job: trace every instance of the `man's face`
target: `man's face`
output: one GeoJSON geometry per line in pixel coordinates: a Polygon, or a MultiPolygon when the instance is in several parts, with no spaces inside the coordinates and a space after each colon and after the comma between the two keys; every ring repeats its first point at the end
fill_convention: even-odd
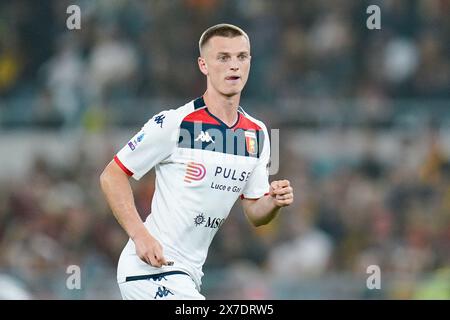
{"type": "Polygon", "coordinates": [[[227,96],[232,96],[240,93],[243,89],[247,81],[249,73],[251,56],[249,43],[245,36],[240,36],[231,38],[218,36],[214,36],[206,43],[202,50],[202,56],[198,60],[200,70],[208,77],[208,87],[211,86],[220,93],[227,96]]]}

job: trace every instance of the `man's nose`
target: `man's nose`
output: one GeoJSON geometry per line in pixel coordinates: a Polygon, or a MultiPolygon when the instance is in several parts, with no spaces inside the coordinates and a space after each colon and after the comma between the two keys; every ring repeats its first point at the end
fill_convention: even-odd
{"type": "Polygon", "coordinates": [[[239,63],[237,58],[234,58],[230,59],[230,70],[234,71],[238,71],[239,69],[239,63]]]}

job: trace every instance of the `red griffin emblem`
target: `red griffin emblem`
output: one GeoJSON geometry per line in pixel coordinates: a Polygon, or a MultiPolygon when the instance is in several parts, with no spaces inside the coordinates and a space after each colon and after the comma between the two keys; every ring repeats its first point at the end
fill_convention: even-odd
{"type": "Polygon", "coordinates": [[[246,131],[245,134],[246,145],[246,149],[249,154],[253,155],[257,154],[257,150],[258,150],[257,146],[257,142],[256,135],[254,131],[246,131]]]}

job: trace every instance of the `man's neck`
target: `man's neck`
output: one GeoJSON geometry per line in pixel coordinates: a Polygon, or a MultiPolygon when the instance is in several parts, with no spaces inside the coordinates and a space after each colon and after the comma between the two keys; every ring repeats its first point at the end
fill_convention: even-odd
{"type": "Polygon", "coordinates": [[[237,111],[239,106],[240,97],[240,93],[230,97],[225,96],[215,91],[211,90],[207,90],[203,96],[205,104],[210,112],[230,127],[234,125],[238,119],[238,115],[237,111]]]}

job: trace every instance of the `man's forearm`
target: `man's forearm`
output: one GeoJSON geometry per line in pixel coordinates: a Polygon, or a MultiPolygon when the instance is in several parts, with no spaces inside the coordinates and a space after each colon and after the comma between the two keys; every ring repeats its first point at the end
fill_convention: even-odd
{"type": "Polygon", "coordinates": [[[246,214],[249,219],[255,226],[259,226],[264,225],[268,223],[274,219],[280,210],[281,208],[275,205],[272,196],[266,195],[253,202],[250,206],[248,206],[246,214]]]}
{"type": "Polygon", "coordinates": [[[116,218],[120,224],[134,242],[137,256],[144,262],[155,267],[160,267],[164,265],[173,265],[173,261],[171,262],[165,260],[162,246],[148,231],[138,213],[134,203],[134,198],[128,176],[123,172],[121,168],[112,161],[105,169],[100,178],[101,187],[116,218]]]}
{"type": "Polygon", "coordinates": [[[134,199],[131,187],[127,177],[121,171],[117,171],[122,170],[114,165],[116,164],[112,162],[107,167],[100,177],[101,187],[106,197],[108,203],[114,215],[119,223],[127,233],[129,237],[133,239],[137,235],[146,230],[134,204],[134,199]]]}
{"type": "Polygon", "coordinates": [[[294,198],[293,194],[293,190],[288,180],[280,180],[278,181],[273,181],[270,185],[270,189],[268,195],[262,197],[257,200],[243,199],[244,210],[249,220],[256,226],[260,226],[268,223],[276,217],[281,207],[287,206],[292,203],[294,198]]]}

